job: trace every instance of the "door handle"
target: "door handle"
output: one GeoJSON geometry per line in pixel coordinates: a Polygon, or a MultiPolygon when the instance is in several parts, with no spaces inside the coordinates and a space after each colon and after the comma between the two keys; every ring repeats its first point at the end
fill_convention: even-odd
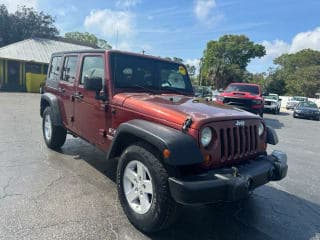
{"type": "Polygon", "coordinates": [[[65,89],[61,87],[59,87],[58,90],[58,92],[63,93],[65,92],[65,89]]]}
{"type": "Polygon", "coordinates": [[[74,97],[80,100],[83,99],[84,96],[79,92],[76,92],[74,95],[74,97]]]}

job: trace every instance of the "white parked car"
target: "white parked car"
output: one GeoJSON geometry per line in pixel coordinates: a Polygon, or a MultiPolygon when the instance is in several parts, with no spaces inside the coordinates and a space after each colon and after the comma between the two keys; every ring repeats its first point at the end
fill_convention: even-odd
{"type": "Polygon", "coordinates": [[[308,98],[306,97],[296,96],[294,96],[288,100],[286,107],[287,110],[292,109],[294,109],[297,105],[298,104],[301,102],[307,102],[308,100],[308,98]]]}
{"type": "Polygon", "coordinates": [[[269,111],[275,114],[279,114],[280,113],[281,103],[281,99],[280,99],[278,94],[274,94],[270,93],[269,95],[265,96],[264,97],[264,111],[269,111]]]}

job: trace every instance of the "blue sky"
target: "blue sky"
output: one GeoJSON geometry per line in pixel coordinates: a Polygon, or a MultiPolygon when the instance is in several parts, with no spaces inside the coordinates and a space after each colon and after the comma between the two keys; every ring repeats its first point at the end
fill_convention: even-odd
{"type": "Polygon", "coordinates": [[[88,1],[68,0],[0,0],[0,3],[6,4],[10,11],[14,11],[16,5],[24,4],[51,14],[56,18],[56,23],[62,35],[69,31],[88,31],[106,40],[115,48],[139,52],[144,50],[149,54],[158,56],[181,57],[188,63],[197,64],[208,41],[217,39],[224,34],[245,34],[256,43],[260,43],[266,46],[267,54],[264,58],[252,61],[247,69],[253,72],[259,72],[266,71],[272,64],[272,60],[283,53],[292,53],[305,48],[320,50],[320,19],[319,15],[320,5],[320,0],[307,0],[303,1],[285,0],[192,0],[159,1],[143,0],[94,0],[88,1]]]}

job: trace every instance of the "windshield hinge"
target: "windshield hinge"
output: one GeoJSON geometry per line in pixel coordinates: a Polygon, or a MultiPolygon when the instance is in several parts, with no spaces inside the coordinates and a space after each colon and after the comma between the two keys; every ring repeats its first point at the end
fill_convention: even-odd
{"type": "Polygon", "coordinates": [[[183,125],[182,130],[185,131],[191,126],[192,122],[192,119],[189,115],[189,117],[187,117],[183,125]]]}

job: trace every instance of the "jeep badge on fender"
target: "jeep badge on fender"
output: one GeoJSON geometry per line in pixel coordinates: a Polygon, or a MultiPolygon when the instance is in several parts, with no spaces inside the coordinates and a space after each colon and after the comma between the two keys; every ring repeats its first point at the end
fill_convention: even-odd
{"type": "Polygon", "coordinates": [[[52,55],[43,94],[41,95],[40,110],[44,141],[50,149],[59,149],[65,142],[67,133],[82,138],[107,153],[106,160],[113,158],[118,161],[116,176],[118,194],[123,210],[132,224],[143,232],[155,232],[170,226],[176,218],[177,209],[182,204],[204,204],[225,201],[235,201],[245,198],[250,191],[269,182],[283,179],[287,173],[287,155],[280,151],[275,151],[270,155],[266,154],[267,143],[276,144],[278,140],[275,131],[267,126],[261,117],[237,108],[194,99],[194,91],[186,68],[183,64],[151,56],[112,50],[91,50],[76,52],[60,52],[52,55]]]}

